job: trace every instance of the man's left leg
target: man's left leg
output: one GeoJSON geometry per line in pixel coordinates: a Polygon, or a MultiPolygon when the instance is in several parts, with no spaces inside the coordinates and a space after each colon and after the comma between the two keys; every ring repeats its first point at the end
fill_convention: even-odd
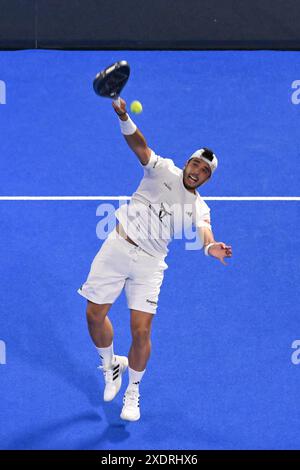
{"type": "Polygon", "coordinates": [[[131,309],[131,326],[132,342],[128,357],[129,365],[128,369],[129,373],[129,384],[125,393],[123,402],[124,404],[121,414],[121,418],[130,421],[135,421],[140,418],[139,399],[139,385],[144,374],[151,350],[151,326],[154,315],[150,313],[131,309]]]}

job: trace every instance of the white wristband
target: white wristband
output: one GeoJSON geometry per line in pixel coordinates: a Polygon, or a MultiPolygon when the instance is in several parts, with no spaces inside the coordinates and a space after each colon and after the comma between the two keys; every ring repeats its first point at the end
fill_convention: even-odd
{"type": "Polygon", "coordinates": [[[204,252],[206,256],[209,256],[209,248],[215,244],[216,243],[212,243],[208,244],[208,245],[204,247],[204,252]]]}
{"type": "Polygon", "coordinates": [[[119,119],[121,131],[123,135],[131,135],[135,133],[137,129],[137,127],[128,115],[128,119],[125,121],[119,119]]]}

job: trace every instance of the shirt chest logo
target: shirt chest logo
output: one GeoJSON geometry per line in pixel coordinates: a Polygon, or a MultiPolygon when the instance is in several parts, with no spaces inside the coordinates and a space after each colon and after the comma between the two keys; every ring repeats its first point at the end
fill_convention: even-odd
{"type": "Polygon", "coordinates": [[[159,213],[159,220],[162,221],[163,217],[167,216],[165,215],[169,215],[171,216],[172,214],[166,210],[166,209],[163,203],[161,203],[161,205],[159,213]]]}

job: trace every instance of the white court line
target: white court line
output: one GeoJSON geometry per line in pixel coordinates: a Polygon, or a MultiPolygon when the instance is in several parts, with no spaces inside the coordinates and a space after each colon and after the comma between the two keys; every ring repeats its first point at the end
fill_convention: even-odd
{"type": "MultiPolygon", "coordinates": [[[[129,196],[0,196],[0,201],[67,201],[108,201],[115,200],[124,201],[129,200],[132,198],[129,196]]],[[[258,196],[253,197],[243,196],[239,197],[237,196],[229,197],[231,196],[219,197],[215,196],[213,197],[203,197],[204,200],[211,201],[300,201],[300,197],[296,196],[276,196],[272,197],[258,196]]]]}
{"type": "Polygon", "coordinates": [[[52,201],[50,200],[57,201],[78,201],[83,200],[89,201],[89,200],[93,201],[93,200],[97,201],[104,200],[130,200],[132,197],[124,196],[0,196],[0,200],[7,201],[52,201]]]}
{"type": "Polygon", "coordinates": [[[294,196],[291,197],[283,196],[266,197],[262,196],[253,197],[249,197],[245,196],[247,197],[203,197],[204,200],[217,200],[238,201],[300,201],[300,197],[294,196]]]}

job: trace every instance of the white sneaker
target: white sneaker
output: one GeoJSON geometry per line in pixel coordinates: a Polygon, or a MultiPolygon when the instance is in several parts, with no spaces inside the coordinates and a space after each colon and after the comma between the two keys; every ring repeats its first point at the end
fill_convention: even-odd
{"type": "Polygon", "coordinates": [[[121,415],[120,414],[121,419],[131,421],[136,421],[140,419],[140,412],[139,397],[140,399],[139,391],[138,387],[133,386],[129,387],[128,387],[125,393],[123,400],[123,406],[122,410],[121,415]]]}
{"type": "Polygon", "coordinates": [[[119,391],[122,383],[122,375],[126,370],[128,366],[128,361],[127,357],[114,355],[112,363],[110,367],[100,366],[99,365],[99,369],[103,371],[105,383],[104,396],[104,401],[108,402],[113,400],[119,391]]]}

